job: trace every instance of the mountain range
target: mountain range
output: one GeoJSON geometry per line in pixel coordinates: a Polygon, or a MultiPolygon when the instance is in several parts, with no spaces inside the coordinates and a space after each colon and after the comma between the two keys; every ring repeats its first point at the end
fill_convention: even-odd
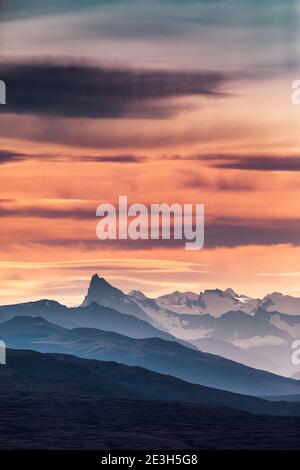
{"type": "Polygon", "coordinates": [[[207,290],[198,294],[191,292],[181,292],[177,291],[157,298],[150,298],[140,291],[131,291],[127,295],[97,275],[93,275],[83,306],[87,306],[94,302],[134,316],[150,323],[156,328],[162,330],[183,341],[188,342],[195,347],[203,351],[219,355],[255,368],[261,368],[280,375],[290,376],[298,372],[298,368],[291,361],[291,345],[294,339],[300,338],[300,299],[291,296],[275,293],[267,295],[262,299],[251,298],[245,295],[240,295],[230,288],[223,291],[219,289],[207,290]]]}
{"type": "Polygon", "coordinates": [[[274,293],[261,300],[236,294],[233,289],[204,291],[199,294],[178,291],[155,298],[150,298],[140,291],[134,290],[126,294],[99,276],[94,274],[82,304],[77,307],[67,307],[53,300],[40,300],[0,307],[0,337],[7,345],[7,364],[0,367],[0,399],[5,409],[2,415],[2,423],[17,423],[12,433],[2,441],[0,424],[0,448],[10,445],[14,448],[41,448],[58,446],[57,436],[61,436],[59,443],[60,448],[72,446],[71,441],[90,448],[94,445],[117,448],[130,448],[130,441],[135,448],[152,445],[156,448],[176,448],[175,443],[195,447],[196,443],[202,448],[257,448],[264,443],[271,448],[275,445],[267,436],[277,429],[284,430],[286,436],[276,440],[277,447],[297,448],[297,434],[294,430],[300,428],[300,390],[299,369],[291,363],[291,344],[300,331],[300,316],[298,312],[298,299],[274,293]],[[94,426],[90,429],[90,419],[84,417],[94,415],[94,426]],[[176,420],[179,433],[172,432],[176,420]],[[55,440],[50,429],[57,429],[55,440]],[[39,437],[35,438],[36,429],[40,429],[39,437]],[[194,422],[195,412],[199,422],[194,422]],[[159,424],[152,420],[159,417],[159,424]]]}
{"type": "Polygon", "coordinates": [[[261,300],[237,294],[234,290],[229,288],[223,291],[219,289],[203,291],[198,294],[191,292],[175,292],[155,298],[150,298],[140,291],[134,290],[126,294],[95,273],[91,279],[86,296],[81,306],[69,308],[53,300],[44,300],[0,307],[0,322],[8,320],[16,316],[40,316],[52,323],[68,328],[89,327],[117,333],[136,339],[155,337],[167,340],[181,342],[195,349],[220,356],[252,367],[288,377],[300,372],[298,367],[291,362],[292,340],[300,338],[300,299],[275,293],[266,296],[261,300]]]}
{"type": "Polygon", "coordinates": [[[300,381],[282,377],[263,371],[254,369],[218,356],[185,347],[184,345],[158,338],[135,339],[115,333],[89,328],[78,328],[70,330],[48,322],[43,317],[24,317],[20,316],[4,322],[0,323],[0,336],[9,348],[33,350],[46,353],[65,353],[74,355],[78,357],[108,361],[113,361],[132,366],[139,366],[159,373],[173,376],[192,383],[243,394],[254,395],[293,395],[300,394],[300,381]]]}
{"type": "Polygon", "coordinates": [[[154,327],[148,322],[139,319],[131,315],[121,313],[111,308],[104,307],[94,302],[85,307],[69,308],[55,301],[46,299],[32,302],[4,306],[0,306],[0,322],[19,316],[41,317],[65,328],[86,327],[96,328],[99,327],[103,330],[108,331],[113,331],[130,337],[137,338],[157,337],[169,340],[176,340],[173,336],[167,332],[154,327]]]}

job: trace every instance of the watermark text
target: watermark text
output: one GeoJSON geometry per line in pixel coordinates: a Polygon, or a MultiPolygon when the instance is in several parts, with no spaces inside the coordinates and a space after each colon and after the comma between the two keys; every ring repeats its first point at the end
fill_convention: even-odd
{"type": "Polygon", "coordinates": [[[6,85],[4,81],[0,80],[0,104],[6,104],[6,85]]]}
{"type": "Polygon", "coordinates": [[[6,363],[6,346],[5,342],[0,340],[0,365],[5,365],[6,363]]]}
{"type": "Polygon", "coordinates": [[[97,225],[96,231],[97,237],[101,240],[180,240],[185,241],[185,250],[199,250],[203,248],[204,244],[204,204],[179,204],[175,203],[171,205],[166,203],[146,205],[139,203],[128,205],[128,197],[123,195],[119,197],[118,208],[111,204],[105,203],[99,205],[96,211],[96,216],[101,218],[97,225]]]}

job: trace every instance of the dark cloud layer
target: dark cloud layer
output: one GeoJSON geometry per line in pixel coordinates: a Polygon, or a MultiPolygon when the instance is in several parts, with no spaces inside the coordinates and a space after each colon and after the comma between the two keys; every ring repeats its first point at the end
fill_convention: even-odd
{"type": "Polygon", "coordinates": [[[223,169],[263,171],[281,171],[296,172],[300,171],[300,155],[288,156],[283,156],[279,157],[270,155],[261,155],[261,156],[253,154],[254,155],[178,155],[163,157],[168,160],[187,161],[197,161],[205,163],[215,168],[223,169]]]}
{"type": "Polygon", "coordinates": [[[211,159],[214,166],[218,168],[225,169],[251,170],[260,171],[283,171],[296,172],[300,171],[300,156],[287,156],[283,157],[261,156],[252,155],[246,156],[222,156],[211,159]]]}
{"type": "Polygon", "coordinates": [[[65,163],[75,162],[98,163],[116,163],[120,164],[135,163],[141,163],[145,161],[146,157],[136,155],[132,154],[116,155],[89,155],[73,156],[54,154],[29,154],[0,149],[0,165],[2,164],[17,163],[27,161],[31,161],[65,163]]]}
{"type": "Polygon", "coordinates": [[[199,174],[197,175],[194,170],[183,182],[181,186],[185,188],[206,189],[217,191],[226,191],[243,192],[254,191],[257,187],[254,180],[249,179],[249,177],[241,177],[241,175],[233,177],[216,176],[212,179],[213,178],[208,178],[204,175],[199,174]]]}
{"type": "Polygon", "coordinates": [[[205,247],[209,248],[224,247],[228,247],[232,248],[237,246],[256,245],[266,246],[284,244],[290,244],[296,246],[300,246],[300,225],[298,219],[292,219],[282,220],[278,219],[270,220],[252,220],[246,221],[234,219],[219,219],[210,224],[207,224],[205,230],[205,247]]]}
{"type": "MultiPolygon", "coordinates": [[[[285,230],[278,221],[273,227],[256,224],[252,224],[244,225],[238,222],[234,225],[228,225],[216,222],[206,226],[205,231],[205,238],[204,249],[225,248],[233,248],[241,246],[267,246],[288,244],[286,245],[300,246],[300,228],[291,226],[285,230]]],[[[88,250],[93,250],[97,249],[102,250],[108,249],[119,250],[132,250],[136,251],[140,250],[167,249],[184,249],[185,240],[120,240],[109,240],[103,241],[96,239],[84,239],[79,236],[75,239],[69,238],[59,239],[32,239],[30,243],[44,245],[48,246],[71,247],[75,248],[79,246],[83,246],[88,250]]]]}
{"type": "Polygon", "coordinates": [[[0,165],[2,164],[19,162],[24,160],[24,156],[22,153],[14,152],[15,151],[0,150],[0,165]]]}
{"type": "Polygon", "coordinates": [[[109,68],[79,64],[68,65],[49,63],[1,63],[0,68],[0,76],[7,84],[7,104],[2,111],[6,113],[46,115],[51,116],[91,118],[119,118],[123,117],[144,118],[163,118],[178,113],[183,106],[170,101],[175,98],[193,95],[204,96],[223,96],[223,85],[232,78],[224,73],[220,72],[196,71],[192,72],[156,70],[138,70],[109,68]]]}
{"type": "MultiPolygon", "coordinates": [[[[284,244],[290,244],[296,246],[300,246],[300,224],[299,219],[251,219],[247,220],[239,218],[220,217],[214,220],[206,222],[205,227],[205,243],[204,247],[210,249],[220,247],[226,247],[233,248],[238,246],[257,245],[266,246],[284,244]]],[[[19,206],[10,201],[1,201],[0,208],[0,217],[5,218],[15,217],[22,218],[55,219],[81,220],[86,222],[94,228],[99,220],[96,216],[94,207],[84,207],[80,205],[69,207],[46,207],[35,205],[19,206]]],[[[32,242],[53,245],[53,244],[69,246],[79,243],[85,243],[89,249],[102,248],[106,248],[129,250],[143,250],[159,248],[175,248],[184,246],[184,240],[131,240],[101,241],[96,239],[92,240],[81,240],[79,235],[78,240],[70,239],[50,239],[46,241],[32,239],[32,242]]]]}
{"type": "MultiPolygon", "coordinates": [[[[141,163],[145,161],[146,157],[128,154],[127,155],[123,155],[111,156],[107,155],[93,156],[87,156],[75,157],[75,161],[77,159],[76,158],[83,162],[100,163],[141,163]]],[[[72,160],[74,160],[74,157],[72,157],[72,160]]]]}
{"type": "Polygon", "coordinates": [[[12,217],[27,218],[50,219],[61,219],[84,220],[90,220],[95,218],[95,209],[84,208],[80,207],[67,208],[52,207],[32,206],[25,206],[19,207],[15,205],[5,205],[0,203],[0,218],[12,217]]]}

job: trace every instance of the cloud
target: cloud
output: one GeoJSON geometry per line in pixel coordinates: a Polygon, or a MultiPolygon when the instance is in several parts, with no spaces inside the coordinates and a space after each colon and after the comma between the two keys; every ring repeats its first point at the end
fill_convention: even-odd
{"type": "Polygon", "coordinates": [[[187,107],[172,101],[176,98],[191,96],[219,97],[224,95],[222,87],[233,77],[223,72],[195,71],[139,70],[106,67],[81,64],[62,64],[34,62],[26,63],[0,63],[0,76],[6,82],[8,91],[7,104],[3,109],[3,113],[16,114],[28,114],[54,116],[74,118],[120,118],[124,117],[157,119],[164,118],[176,114],[187,107]]]}
{"type": "Polygon", "coordinates": [[[269,219],[265,220],[259,219],[251,219],[247,220],[235,218],[225,218],[219,217],[212,222],[206,224],[205,231],[205,247],[209,248],[224,247],[232,248],[237,246],[258,245],[265,246],[289,244],[296,246],[300,246],[300,225],[298,219],[269,219]]]}
{"type": "MultiPolygon", "coordinates": [[[[243,221],[236,220],[234,224],[229,224],[217,220],[206,224],[205,229],[205,238],[204,249],[229,248],[233,248],[241,246],[264,246],[287,245],[300,246],[299,228],[295,225],[285,229],[281,220],[277,220],[273,222],[273,227],[264,225],[264,221],[251,221],[247,224],[243,224],[243,221]]],[[[37,237],[36,239],[32,238],[29,242],[47,246],[52,246],[74,248],[82,245],[88,250],[114,250],[133,251],[163,249],[165,250],[180,249],[184,250],[185,240],[150,240],[107,240],[103,241],[96,239],[78,238],[47,238],[37,237]]],[[[76,214],[69,211],[68,215],[66,211],[58,218],[89,219],[93,222],[92,217],[86,212],[78,210],[76,214]]]]}
{"type": "Polygon", "coordinates": [[[115,163],[120,164],[141,163],[145,161],[146,157],[136,155],[132,154],[116,155],[79,155],[39,154],[31,154],[21,153],[13,151],[0,149],[0,165],[2,164],[17,163],[27,161],[52,162],[59,163],[81,162],[90,163],[115,163]]]}
{"type": "Polygon", "coordinates": [[[6,207],[0,206],[0,218],[13,217],[28,218],[51,219],[61,219],[84,220],[92,220],[95,216],[95,210],[91,210],[82,208],[75,208],[71,209],[65,208],[48,208],[35,206],[15,207],[6,207]]]}
{"type": "MultiPolygon", "coordinates": [[[[287,245],[300,246],[300,224],[298,219],[289,218],[283,219],[276,218],[264,219],[220,217],[211,220],[207,220],[205,224],[205,241],[204,248],[209,249],[224,247],[231,248],[239,246],[255,246],[287,245]]],[[[93,229],[99,220],[96,216],[97,201],[83,201],[62,200],[58,201],[40,200],[30,202],[7,200],[0,202],[0,218],[27,219],[33,218],[48,220],[47,225],[56,224],[56,220],[66,220],[79,221],[80,227],[86,224],[93,229]]],[[[184,248],[185,240],[110,240],[102,242],[96,238],[86,239],[83,235],[83,239],[65,239],[63,235],[59,238],[43,240],[37,231],[36,238],[30,233],[31,241],[51,246],[53,245],[72,246],[83,242],[89,249],[106,248],[112,249],[131,250],[165,249],[184,248]]]]}
{"type": "MultiPolygon", "coordinates": [[[[129,155],[123,155],[111,156],[107,155],[93,156],[87,156],[75,157],[75,159],[79,160],[83,162],[102,163],[141,163],[145,161],[147,157],[127,154],[129,155]]],[[[74,156],[70,158],[74,161],[74,156]]]]}
{"type": "Polygon", "coordinates": [[[0,150],[0,164],[11,163],[19,162],[24,160],[24,155],[21,153],[16,152],[7,150],[0,150]]]}
{"type": "Polygon", "coordinates": [[[222,155],[216,157],[206,158],[207,161],[211,161],[213,166],[222,169],[230,169],[262,171],[281,171],[296,172],[300,171],[300,156],[286,156],[282,157],[249,155],[245,156],[241,155],[240,156],[230,155],[222,155]]]}
{"type": "Polygon", "coordinates": [[[218,155],[177,155],[165,156],[164,159],[178,161],[198,161],[215,168],[232,170],[265,171],[279,171],[296,172],[300,171],[300,156],[298,155],[291,156],[257,155],[256,154],[250,155],[225,155],[220,154],[218,155]]]}
{"type": "Polygon", "coordinates": [[[235,340],[230,341],[233,345],[238,347],[244,349],[256,348],[266,346],[279,346],[285,343],[285,339],[270,335],[267,335],[263,336],[254,336],[250,338],[235,340]]]}
{"type": "Polygon", "coordinates": [[[250,180],[249,177],[236,176],[236,177],[215,176],[211,177],[205,176],[202,174],[197,175],[194,171],[191,175],[186,178],[182,185],[184,188],[207,189],[214,191],[226,191],[241,192],[252,191],[256,189],[257,185],[254,180],[250,180]]]}

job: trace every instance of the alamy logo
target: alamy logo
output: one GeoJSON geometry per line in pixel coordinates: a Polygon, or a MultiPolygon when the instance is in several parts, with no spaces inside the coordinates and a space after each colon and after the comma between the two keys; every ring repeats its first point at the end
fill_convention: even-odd
{"type": "Polygon", "coordinates": [[[300,365],[300,340],[294,340],[292,344],[292,349],[294,349],[294,352],[292,353],[291,360],[294,365],[300,365]]]}
{"type": "Polygon", "coordinates": [[[300,105],[300,80],[294,80],[291,87],[293,91],[292,92],[291,100],[294,105],[300,105]]]}
{"type": "Polygon", "coordinates": [[[4,81],[0,80],[0,104],[6,104],[6,85],[4,81]]]}
{"type": "Polygon", "coordinates": [[[2,341],[0,341],[0,365],[5,365],[6,363],[6,344],[2,341]]]}
{"type": "Polygon", "coordinates": [[[185,240],[185,250],[199,250],[203,248],[204,244],[204,204],[179,204],[175,203],[171,205],[165,203],[157,204],[151,204],[150,207],[140,203],[136,203],[129,206],[127,196],[119,196],[119,205],[117,208],[111,204],[100,204],[97,209],[96,215],[101,218],[97,225],[96,231],[97,237],[101,240],[125,240],[129,239],[134,240],[185,240]]]}

